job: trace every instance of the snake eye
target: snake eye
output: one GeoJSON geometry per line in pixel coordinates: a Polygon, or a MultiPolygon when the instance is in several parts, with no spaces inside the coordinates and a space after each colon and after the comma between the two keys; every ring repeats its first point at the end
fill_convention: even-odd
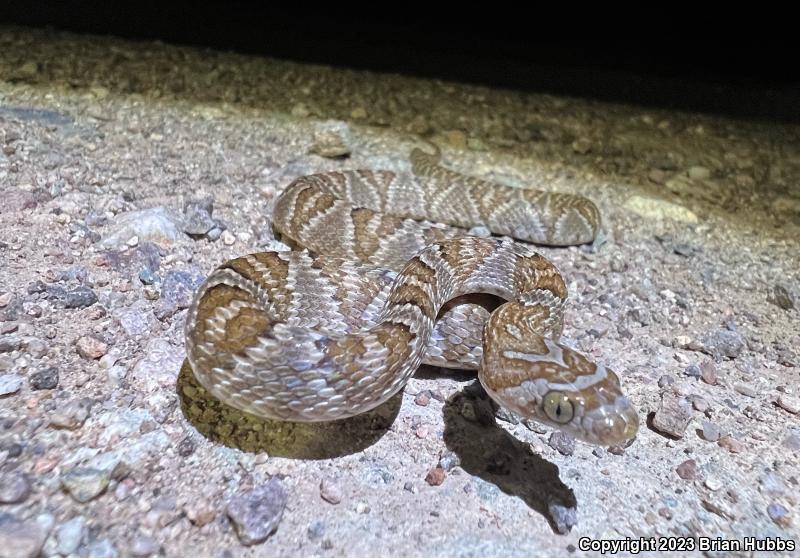
{"type": "Polygon", "coordinates": [[[543,400],[543,405],[544,411],[549,419],[559,424],[566,424],[572,420],[574,413],[574,408],[572,403],[566,395],[561,392],[555,391],[551,391],[546,394],[543,400]]]}

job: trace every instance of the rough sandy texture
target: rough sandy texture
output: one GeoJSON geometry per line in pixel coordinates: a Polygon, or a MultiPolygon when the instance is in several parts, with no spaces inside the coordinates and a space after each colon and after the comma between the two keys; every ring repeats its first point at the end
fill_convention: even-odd
{"type": "Polygon", "coordinates": [[[344,70],[159,45],[0,28],[0,416],[0,556],[68,555],[75,556],[478,556],[579,555],[580,538],[687,536],[800,538],[800,392],[800,188],[800,129],[344,70]],[[223,260],[273,245],[268,216],[276,193],[298,175],[330,169],[366,167],[408,170],[406,156],[419,135],[442,145],[447,166],[509,184],[583,193],[596,201],[604,215],[607,241],[592,248],[543,249],[568,279],[572,299],[565,332],[584,352],[616,369],[644,418],[640,435],[624,452],[593,448],[524,424],[493,408],[469,375],[442,376],[437,370],[422,370],[390,404],[362,418],[315,427],[265,423],[212,402],[182,369],[184,309],[198,280],[223,260]]]}

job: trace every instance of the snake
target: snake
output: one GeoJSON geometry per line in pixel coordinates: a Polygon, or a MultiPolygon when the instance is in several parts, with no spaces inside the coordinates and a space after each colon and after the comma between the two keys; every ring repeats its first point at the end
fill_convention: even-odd
{"type": "Polygon", "coordinates": [[[285,251],[261,251],[229,260],[212,271],[196,291],[186,314],[185,335],[186,356],[197,381],[213,396],[230,406],[265,419],[299,422],[331,421],[352,417],[378,407],[402,389],[422,364],[476,371],[481,385],[498,405],[591,444],[622,447],[634,440],[639,424],[637,410],[623,392],[618,374],[586,357],[561,338],[567,293],[565,280],[554,265],[530,245],[567,246],[593,242],[602,223],[594,202],[580,195],[506,186],[451,170],[441,164],[441,151],[434,145],[434,152],[416,147],[410,153],[411,172],[379,170],[345,170],[306,175],[293,180],[274,200],[271,221],[276,235],[293,249],[285,251]],[[485,227],[491,235],[469,235],[472,227],[485,227]]]}

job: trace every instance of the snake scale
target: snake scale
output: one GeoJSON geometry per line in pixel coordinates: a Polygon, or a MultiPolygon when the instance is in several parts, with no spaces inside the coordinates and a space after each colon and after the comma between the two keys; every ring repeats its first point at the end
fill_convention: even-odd
{"type": "Polygon", "coordinates": [[[511,411],[562,430],[590,443],[609,446],[625,444],[635,437],[639,418],[613,370],[592,362],[560,340],[567,289],[556,267],[522,241],[561,247],[593,241],[601,220],[595,204],[581,196],[507,187],[454,172],[440,165],[440,154],[414,149],[411,154],[412,173],[362,170],[330,172],[300,177],[292,182],[275,201],[272,223],[281,238],[303,251],[260,252],[230,260],[213,271],[198,290],[188,312],[185,331],[187,356],[197,380],[213,395],[229,405],[267,419],[307,422],[342,419],[373,409],[400,391],[421,363],[477,370],[480,381],[493,400],[511,411]],[[483,238],[467,236],[465,229],[481,224],[500,237],[483,238]]]}

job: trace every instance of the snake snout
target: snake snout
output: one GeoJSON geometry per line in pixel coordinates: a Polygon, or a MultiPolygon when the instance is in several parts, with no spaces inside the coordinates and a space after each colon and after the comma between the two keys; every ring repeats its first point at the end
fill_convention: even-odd
{"type": "Polygon", "coordinates": [[[639,417],[637,412],[630,400],[621,395],[614,400],[613,409],[601,408],[590,414],[584,420],[584,426],[587,437],[586,441],[605,446],[626,446],[634,439],[638,431],[639,417]]]}

